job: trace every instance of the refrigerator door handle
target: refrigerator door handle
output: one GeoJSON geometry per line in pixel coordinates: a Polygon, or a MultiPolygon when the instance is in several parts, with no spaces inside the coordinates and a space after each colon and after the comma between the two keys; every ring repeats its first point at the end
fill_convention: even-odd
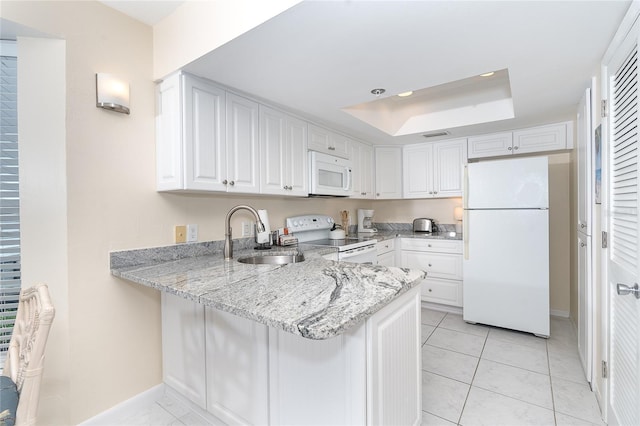
{"type": "Polygon", "coordinates": [[[463,236],[464,246],[463,250],[464,254],[464,260],[469,260],[469,226],[468,224],[469,212],[466,208],[462,211],[464,212],[463,217],[463,236]]]}
{"type": "Polygon", "coordinates": [[[468,207],[468,188],[469,184],[468,171],[468,166],[466,163],[464,166],[463,188],[463,208],[466,210],[468,207]]]}

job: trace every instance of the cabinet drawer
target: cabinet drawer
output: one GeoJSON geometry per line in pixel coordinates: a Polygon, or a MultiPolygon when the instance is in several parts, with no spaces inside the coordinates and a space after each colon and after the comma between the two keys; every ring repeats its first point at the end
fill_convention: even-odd
{"type": "Polygon", "coordinates": [[[420,239],[422,238],[403,238],[401,241],[401,246],[403,250],[427,251],[432,252],[451,253],[462,254],[462,241],[458,240],[420,239]]]}
{"type": "Polygon", "coordinates": [[[390,239],[386,240],[377,242],[376,246],[378,255],[393,251],[395,250],[395,239],[390,239]]]}
{"type": "Polygon", "coordinates": [[[462,282],[458,281],[453,281],[434,279],[424,279],[421,284],[421,299],[424,301],[462,307],[462,282]]]}
{"type": "Polygon", "coordinates": [[[441,278],[457,280],[462,280],[462,255],[456,254],[422,252],[403,250],[401,255],[403,267],[420,269],[426,271],[429,278],[441,278]]]}

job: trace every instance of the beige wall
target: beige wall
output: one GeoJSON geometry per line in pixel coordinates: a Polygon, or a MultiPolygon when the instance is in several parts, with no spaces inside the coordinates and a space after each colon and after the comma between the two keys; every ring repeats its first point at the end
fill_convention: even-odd
{"type": "Polygon", "coordinates": [[[154,79],[160,79],[253,28],[300,2],[300,0],[271,0],[267,1],[245,0],[217,0],[215,1],[189,1],[184,3],[172,14],[154,26],[154,79]]]}
{"type": "Polygon", "coordinates": [[[413,219],[423,217],[435,219],[437,223],[448,224],[454,224],[455,222],[453,215],[454,208],[458,206],[462,206],[462,198],[446,198],[444,199],[422,200],[386,200],[374,201],[373,206],[375,210],[375,222],[382,222],[412,223],[413,219]]]}

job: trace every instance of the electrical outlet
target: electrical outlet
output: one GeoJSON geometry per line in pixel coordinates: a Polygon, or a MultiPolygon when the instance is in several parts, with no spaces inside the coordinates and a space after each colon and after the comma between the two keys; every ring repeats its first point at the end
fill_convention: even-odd
{"type": "Polygon", "coordinates": [[[185,243],[186,241],[187,230],[185,225],[177,225],[179,226],[175,226],[175,243],[185,243]]]}
{"type": "Polygon", "coordinates": [[[196,224],[189,224],[191,225],[187,225],[186,230],[187,228],[186,237],[186,241],[190,243],[195,242],[197,242],[198,238],[198,225],[196,224]]]}
{"type": "Polygon", "coordinates": [[[251,237],[253,234],[253,222],[249,222],[243,221],[242,224],[242,237],[251,237]]]}

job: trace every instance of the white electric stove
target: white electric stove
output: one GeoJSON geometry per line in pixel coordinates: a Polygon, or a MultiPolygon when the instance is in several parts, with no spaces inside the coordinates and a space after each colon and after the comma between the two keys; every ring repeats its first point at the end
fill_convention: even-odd
{"type": "Polygon", "coordinates": [[[329,232],[334,225],[334,220],[331,216],[318,214],[314,214],[286,218],[286,226],[297,238],[299,243],[303,243],[320,246],[327,246],[337,248],[337,260],[355,263],[377,264],[377,259],[376,241],[369,236],[360,238],[356,237],[347,237],[343,239],[329,239],[329,232]]]}

